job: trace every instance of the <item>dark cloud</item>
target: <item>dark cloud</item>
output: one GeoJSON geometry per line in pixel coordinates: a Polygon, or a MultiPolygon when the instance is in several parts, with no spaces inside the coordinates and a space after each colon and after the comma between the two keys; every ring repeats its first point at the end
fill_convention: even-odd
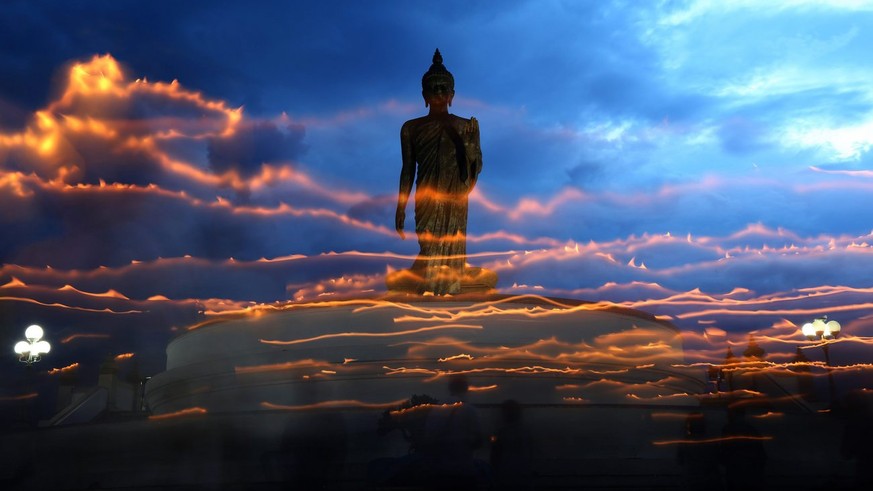
{"type": "Polygon", "coordinates": [[[180,257],[185,255],[220,260],[232,257],[241,260],[252,260],[296,254],[317,254],[331,250],[386,250],[385,232],[380,232],[367,222],[357,221],[348,222],[343,213],[302,207],[300,213],[261,214],[251,208],[238,208],[208,203],[197,204],[181,196],[156,193],[147,189],[128,191],[93,188],[71,191],[47,190],[9,202],[17,207],[31,207],[30,222],[0,218],[0,225],[10,232],[2,247],[2,261],[17,264],[63,268],[90,268],[128,264],[131,260],[146,261],[161,257],[180,257]]]}
{"type": "Polygon", "coordinates": [[[762,149],[768,145],[768,141],[767,128],[753,120],[741,117],[734,117],[722,124],[718,132],[722,144],[722,148],[729,154],[747,154],[762,149]]]}
{"type": "Polygon", "coordinates": [[[0,131],[10,131],[15,130],[24,125],[27,120],[32,114],[28,111],[24,110],[19,103],[9,100],[0,95],[0,131]]]}
{"type": "Polygon", "coordinates": [[[602,163],[590,160],[582,160],[576,165],[566,170],[570,183],[583,189],[590,189],[604,178],[605,171],[602,163]]]}
{"type": "Polygon", "coordinates": [[[380,195],[368,200],[360,202],[349,208],[347,214],[350,218],[375,223],[393,223],[397,202],[397,195],[380,195]]]}
{"type": "Polygon", "coordinates": [[[284,163],[296,160],[304,154],[307,148],[304,142],[305,126],[298,124],[287,124],[280,127],[270,121],[257,121],[241,125],[231,136],[209,138],[208,155],[210,166],[214,171],[219,173],[231,170],[237,171],[244,176],[249,176],[260,171],[261,167],[266,164],[284,163]]]}

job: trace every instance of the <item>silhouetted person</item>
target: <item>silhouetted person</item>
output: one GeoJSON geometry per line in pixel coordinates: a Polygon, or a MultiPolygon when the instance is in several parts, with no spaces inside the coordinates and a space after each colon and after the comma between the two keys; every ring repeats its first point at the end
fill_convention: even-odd
{"type": "Polygon", "coordinates": [[[386,410],[380,418],[377,424],[377,432],[381,437],[397,429],[409,445],[407,454],[399,457],[378,458],[368,463],[368,477],[371,482],[379,486],[408,486],[420,483],[425,472],[424,450],[427,445],[425,433],[425,427],[428,414],[439,401],[425,394],[420,395],[414,394],[411,398],[393,410],[386,410]]]}
{"type": "Polygon", "coordinates": [[[746,420],[745,410],[742,406],[729,407],[728,414],[728,421],[722,431],[722,438],[741,437],[736,439],[726,439],[720,443],[720,460],[725,469],[726,489],[730,491],[753,491],[765,488],[765,476],[764,472],[767,457],[761,440],[755,439],[760,437],[759,431],[746,420]]]}
{"type": "Polygon", "coordinates": [[[809,364],[810,360],[805,355],[804,351],[799,347],[797,347],[795,356],[792,360],[793,365],[791,369],[796,375],[798,384],[798,393],[807,401],[815,401],[815,390],[813,378],[809,364]]]}
{"type": "Polygon", "coordinates": [[[847,419],[841,447],[842,458],[855,460],[855,489],[862,490],[868,490],[873,489],[873,416],[868,395],[860,391],[853,391],[846,396],[845,403],[845,408],[847,419]]]}
{"type": "Polygon", "coordinates": [[[707,439],[705,418],[703,414],[699,412],[688,414],[685,424],[685,439],[693,443],[682,444],[678,447],[677,454],[678,463],[683,467],[683,490],[712,490],[721,488],[721,475],[718,466],[718,448],[715,444],[702,441],[707,439]]]}
{"type": "Polygon", "coordinates": [[[482,445],[482,436],[478,414],[475,407],[464,401],[470,385],[464,376],[452,376],[449,381],[450,398],[447,404],[433,407],[428,415],[425,426],[425,445],[423,449],[423,459],[425,464],[424,477],[425,486],[430,489],[476,489],[486,480],[487,464],[474,460],[474,451],[482,445]]]}
{"type": "MultiPolygon", "coordinates": [[[[283,472],[288,489],[311,490],[324,489],[327,484],[338,479],[342,472],[346,456],[347,434],[344,420],[342,416],[334,412],[316,409],[291,414],[283,434],[280,450],[284,467],[283,472]]],[[[303,383],[303,404],[318,402],[316,382],[303,383]]]]}
{"type": "Polygon", "coordinates": [[[727,387],[729,392],[733,392],[735,388],[733,377],[733,370],[731,368],[740,361],[734,354],[730,346],[728,346],[727,352],[725,357],[725,361],[724,365],[729,369],[725,371],[725,378],[727,383],[727,387]]]}
{"type": "Polygon", "coordinates": [[[506,400],[501,405],[501,427],[496,431],[491,450],[491,464],[494,486],[498,490],[532,490],[532,479],[533,439],[522,419],[522,408],[516,400],[506,400]]]}
{"type": "MultiPolygon", "coordinates": [[[[752,362],[755,361],[763,361],[766,356],[766,352],[757,342],[753,334],[749,334],[749,339],[747,348],[743,352],[744,361],[752,362]]],[[[749,373],[751,381],[750,385],[748,388],[754,391],[759,391],[759,374],[757,369],[749,373]]]]}

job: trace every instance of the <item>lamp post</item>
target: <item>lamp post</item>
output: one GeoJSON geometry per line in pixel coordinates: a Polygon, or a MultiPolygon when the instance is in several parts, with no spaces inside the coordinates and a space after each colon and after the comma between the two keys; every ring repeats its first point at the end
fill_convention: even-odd
{"type": "Polygon", "coordinates": [[[49,343],[42,339],[44,332],[42,328],[35,324],[28,327],[25,331],[25,335],[26,341],[19,341],[14,348],[15,353],[19,355],[19,361],[26,363],[28,367],[41,360],[41,355],[49,352],[51,347],[49,343]]]}
{"type": "MultiPolygon", "coordinates": [[[[39,325],[33,324],[26,328],[25,333],[26,340],[17,342],[14,347],[14,351],[19,357],[19,361],[26,364],[26,368],[25,383],[29,391],[33,385],[33,364],[40,361],[42,355],[48,353],[51,348],[50,343],[42,339],[44,335],[44,331],[39,325]]],[[[35,420],[31,419],[33,412],[28,409],[33,409],[33,402],[29,400],[27,404],[21,406],[21,422],[27,426],[31,426],[35,420]]]]}
{"type": "Polygon", "coordinates": [[[813,322],[804,324],[801,329],[802,334],[810,341],[821,341],[828,373],[829,385],[829,391],[831,406],[833,406],[836,400],[835,387],[831,366],[829,350],[830,342],[838,337],[841,331],[841,325],[835,320],[828,321],[826,315],[820,318],[816,318],[813,322]]]}

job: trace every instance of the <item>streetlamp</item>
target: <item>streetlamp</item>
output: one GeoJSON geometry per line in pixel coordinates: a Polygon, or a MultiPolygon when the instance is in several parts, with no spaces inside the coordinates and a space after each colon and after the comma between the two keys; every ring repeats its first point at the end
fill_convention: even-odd
{"type": "Polygon", "coordinates": [[[816,318],[813,322],[804,324],[801,329],[802,334],[810,341],[823,341],[822,348],[824,353],[829,382],[829,392],[832,407],[836,401],[835,388],[829,353],[829,348],[830,342],[838,337],[841,331],[841,325],[835,320],[828,321],[826,315],[820,318],[816,318]]]}
{"type": "Polygon", "coordinates": [[[25,331],[25,335],[26,341],[19,341],[14,348],[15,353],[19,355],[19,361],[26,363],[28,367],[41,360],[41,355],[49,352],[51,347],[47,341],[43,340],[44,330],[38,325],[35,324],[28,327],[25,331]]]}
{"type": "Polygon", "coordinates": [[[826,341],[832,340],[837,338],[841,331],[841,325],[836,321],[827,321],[827,315],[820,318],[817,318],[811,323],[804,324],[801,329],[803,335],[807,337],[811,342],[819,339],[826,341]]]}

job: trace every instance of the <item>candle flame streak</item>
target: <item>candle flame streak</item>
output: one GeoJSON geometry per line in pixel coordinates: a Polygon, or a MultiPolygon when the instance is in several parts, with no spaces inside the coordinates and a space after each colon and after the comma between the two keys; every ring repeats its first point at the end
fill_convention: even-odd
{"type": "Polygon", "coordinates": [[[733,436],[718,437],[705,439],[687,440],[661,440],[652,442],[653,445],[682,445],[707,444],[736,441],[769,441],[775,438],[772,436],[755,436],[731,435],[733,436]]]}
{"type": "Polygon", "coordinates": [[[72,291],[79,294],[89,296],[104,298],[115,298],[125,300],[130,300],[128,297],[112,289],[110,289],[103,293],[93,293],[80,290],[66,283],[64,286],[58,289],[58,291],[72,291]]]}
{"type": "Polygon", "coordinates": [[[350,408],[363,409],[388,409],[399,405],[407,401],[403,399],[395,401],[379,403],[368,402],[352,399],[344,400],[331,400],[299,405],[286,405],[274,403],[266,401],[261,402],[260,406],[267,409],[291,411],[301,411],[317,409],[346,409],[350,408]]]}
{"type": "Polygon", "coordinates": [[[591,198],[581,190],[574,188],[566,188],[557,195],[551,198],[548,202],[544,204],[532,198],[521,198],[513,208],[507,208],[500,205],[486,197],[480,189],[476,188],[470,195],[470,201],[481,205],[488,210],[494,213],[498,213],[506,216],[515,221],[519,220],[527,215],[542,216],[549,216],[553,214],[555,210],[560,209],[567,203],[573,201],[587,201],[591,198]]]}
{"type": "Polygon", "coordinates": [[[80,363],[75,362],[71,364],[64,367],[58,368],[53,368],[47,371],[48,375],[53,375],[70,372],[78,368],[80,363]]]}
{"type": "Polygon", "coordinates": [[[156,421],[172,419],[190,416],[207,414],[209,412],[207,410],[201,407],[192,407],[173,412],[156,415],[151,415],[147,418],[151,421],[156,421]]]}
{"type": "Polygon", "coordinates": [[[64,338],[60,341],[62,344],[66,344],[74,340],[79,339],[107,339],[111,336],[107,334],[95,333],[77,333],[71,335],[64,338]]]}
{"type": "Polygon", "coordinates": [[[709,362],[703,362],[687,364],[673,364],[672,367],[677,368],[716,367],[728,373],[735,373],[743,375],[751,375],[761,373],[793,375],[797,375],[799,369],[808,369],[812,368],[821,369],[819,373],[804,371],[804,375],[816,377],[825,376],[830,372],[857,371],[873,369],[873,363],[855,363],[844,365],[829,365],[822,361],[790,362],[775,362],[760,360],[759,361],[739,362],[721,364],[709,362]]]}
{"type": "Polygon", "coordinates": [[[573,306],[562,310],[548,309],[537,306],[532,307],[500,308],[493,306],[477,309],[475,305],[466,310],[460,310],[454,313],[446,312],[434,312],[428,317],[421,317],[410,315],[400,316],[394,319],[397,323],[406,322],[441,322],[499,316],[523,316],[531,318],[543,318],[570,314],[578,312],[605,311],[613,309],[619,306],[611,302],[601,301],[596,303],[573,306]]]}
{"type": "Polygon", "coordinates": [[[658,394],[654,396],[641,396],[634,394],[630,393],[625,395],[626,397],[633,400],[650,401],[669,399],[678,398],[680,399],[685,398],[695,398],[698,396],[693,394],[685,393],[663,394],[658,394]]]}
{"type": "Polygon", "coordinates": [[[399,308],[405,310],[428,314],[437,313],[443,313],[462,312],[468,310],[475,310],[498,306],[503,304],[522,303],[531,301],[548,305],[561,309],[567,309],[575,306],[569,303],[565,303],[555,299],[539,295],[526,294],[510,296],[494,300],[490,300],[481,302],[475,302],[471,305],[464,305],[456,306],[435,304],[431,307],[407,303],[387,301],[373,302],[369,305],[364,305],[355,310],[355,312],[362,312],[369,309],[388,308],[399,308]]]}
{"type": "Polygon", "coordinates": [[[614,375],[627,373],[631,370],[627,369],[604,370],[589,369],[590,373],[598,375],[614,375]]]}
{"type": "MultiPolygon", "coordinates": [[[[650,414],[651,418],[655,420],[686,420],[695,416],[685,412],[675,412],[655,411],[650,414]]],[[[702,417],[701,415],[696,417],[702,417]]]]}
{"type": "Polygon", "coordinates": [[[10,281],[2,285],[0,285],[0,288],[7,288],[26,287],[27,285],[16,277],[12,276],[10,281]]]}
{"type": "MultiPolygon", "coordinates": [[[[392,347],[410,345],[407,354],[414,357],[438,358],[431,350],[435,348],[452,348],[475,357],[486,358],[491,362],[529,360],[555,363],[620,365],[635,364],[634,368],[639,370],[655,367],[654,363],[639,364],[640,361],[662,361],[671,362],[677,358],[679,350],[666,344],[631,344],[636,340],[639,333],[635,330],[624,336],[605,335],[594,338],[594,346],[584,341],[576,343],[561,341],[554,337],[538,340],[534,342],[511,347],[502,346],[498,347],[482,346],[452,338],[442,337],[426,341],[408,341],[391,344],[392,347]],[[610,343],[623,345],[624,349],[617,353],[604,350],[610,343]]],[[[631,368],[624,367],[613,369],[590,369],[590,373],[607,374],[627,373],[631,368]]],[[[445,352],[437,349],[437,353],[445,352]]]]}
{"type": "Polygon", "coordinates": [[[482,329],[482,325],[460,324],[445,324],[447,325],[425,327],[403,331],[387,332],[347,332],[326,334],[308,338],[298,339],[285,341],[260,339],[260,343],[275,345],[290,345],[307,343],[327,339],[346,337],[391,337],[408,335],[438,330],[455,329],[482,329]]]}
{"type": "Polygon", "coordinates": [[[38,397],[39,393],[34,392],[24,394],[12,396],[0,396],[0,402],[16,401],[32,399],[38,397]]]}
{"type": "Polygon", "coordinates": [[[236,366],[234,370],[236,374],[258,373],[293,370],[303,368],[309,368],[318,369],[327,368],[335,366],[334,364],[324,361],[312,359],[304,359],[274,364],[247,366],[236,366]]]}
{"type": "Polygon", "coordinates": [[[470,385],[468,389],[471,392],[477,392],[490,391],[498,388],[498,384],[491,384],[493,385],[481,386],[470,385]]]}
{"type": "Polygon", "coordinates": [[[753,416],[754,418],[759,419],[767,419],[780,418],[784,416],[784,413],[780,412],[775,412],[769,411],[763,414],[753,416]]]}
{"type": "Polygon", "coordinates": [[[442,363],[443,362],[447,362],[461,359],[468,360],[474,360],[474,357],[471,355],[462,353],[462,354],[455,355],[443,358],[439,358],[437,361],[442,363]]]}
{"type": "MultiPolygon", "coordinates": [[[[464,402],[455,402],[453,403],[434,404],[430,403],[419,404],[408,408],[396,409],[389,412],[393,416],[407,414],[424,410],[429,410],[435,408],[452,408],[461,406],[464,402]]],[[[404,401],[400,401],[400,403],[406,402],[405,399],[404,401]]]]}
{"type": "Polygon", "coordinates": [[[563,384],[561,385],[555,386],[555,390],[575,390],[580,388],[581,386],[578,384],[563,384]]]}
{"type": "Polygon", "coordinates": [[[97,313],[114,314],[118,315],[137,314],[143,313],[143,311],[137,310],[116,311],[108,308],[100,309],[89,308],[76,306],[72,306],[56,302],[51,303],[38,301],[38,300],[27,298],[3,296],[4,297],[0,297],[0,301],[8,301],[30,303],[46,307],[79,311],[97,313]]]}
{"type": "Polygon", "coordinates": [[[511,374],[515,375],[530,376],[553,374],[582,376],[589,375],[602,375],[602,373],[589,369],[573,367],[548,367],[540,365],[532,365],[508,367],[489,366],[473,368],[450,370],[416,367],[411,368],[403,366],[399,367],[386,366],[382,366],[387,376],[416,374],[429,375],[423,382],[429,383],[446,376],[457,375],[511,374]]]}
{"type": "Polygon", "coordinates": [[[761,309],[748,311],[742,310],[722,309],[711,309],[681,313],[675,316],[680,319],[687,319],[697,317],[716,315],[753,316],[779,316],[790,315],[794,316],[807,315],[815,315],[830,314],[836,312],[849,312],[859,310],[866,310],[873,309],[873,302],[860,303],[841,305],[833,305],[815,308],[780,309],[766,310],[761,309]]]}
{"type": "MultiPolygon", "coordinates": [[[[778,296],[761,300],[754,300],[754,302],[762,302],[787,301],[795,299],[799,300],[807,298],[811,295],[815,296],[832,295],[850,291],[855,292],[863,293],[865,289],[849,289],[842,287],[822,287],[815,289],[807,289],[801,296],[782,297],[778,296]]],[[[729,299],[721,301],[733,302],[738,305],[751,304],[753,300],[742,300],[729,299]]],[[[616,305],[635,307],[642,305],[641,303],[625,303],[616,305]]],[[[666,300],[661,300],[662,303],[678,302],[678,298],[669,298],[666,300]]],[[[715,301],[720,301],[716,297],[715,301]]],[[[709,301],[714,301],[711,298],[709,301]]]]}
{"type": "MultiPolygon", "coordinates": [[[[451,317],[453,312],[463,312],[467,309],[483,309],[485,313],[479,315],[490,315],[488,308],[493,308],[497,312],[515,313],[519,310],[501,311],[497,306],[506,303],[532,301],[560,308],[578,310],[579,305],[569,305],[550,298],[539,295],[522,294],[490,301],[475,303],[471,306],[454,306],[435,303],[431,307],[409,303],[399,302],[388,299],[359,299],[325,300],[298,302],[278,302],[271,304],[260,304],[250,305],[243,308],[205,311],[205,315],[222,316],[251,315],[261,311],[283,311],[313,308],[342,307],[358,305],[353,313],[363,312],[371,309],[392,308],[427,314],[441,314],[451,317]]],[[[431,319],[410,317],[396,322],[419,321],[442,321],[438,319],[431,319]]],[[[560,311],[555,309],[549,310],[539,306],[534,308],[557,315],[560,311]]],[[[611,307],[603,306],[605,310],[611,307]]]]}

